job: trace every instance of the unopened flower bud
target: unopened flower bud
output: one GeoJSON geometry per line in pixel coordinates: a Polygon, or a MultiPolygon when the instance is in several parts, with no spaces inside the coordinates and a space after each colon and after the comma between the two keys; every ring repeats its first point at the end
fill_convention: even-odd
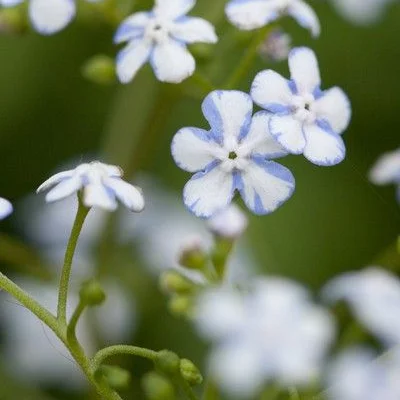
{"type": "Polygon", "coordinates": [[[161,288],[166,291],[172,293],[177,293],[179,294],[183,293],[183,294],[191,292],[194,288],[194,283],[184,276],[177,271],[170,270],[165,272],[161,275],[160,282],[161,288]]]}
{"type": "Polygon", "coordinates": [[[180,255],[179,260],[179,264],[187,268],[197,270],[202,270],[205,268],[207,261],[207,255],[201,244],[196,242],[193,242],[186,245],[183,249],[180,255]]]}
{"type": "Polygon", "coordinates": [[[102,365],[96,372],[97,377],[101,376],[107,383],[111,388],[118,390],[125,389],[129,386],[131,378],[129,372],[121,367],[108,365],[102,365]]]}
{"type": "Polygon", "coordinates": [[[85,304],[89,306],[97,306],[102,304],[106,300],[106,296],[99,282],[95,280],[90,280],[83,283],[79,293],[81,301],[85,304]]]}
{"type": "Polygon", "coordinates": [[[278,28],[267,35],[265,40],[259,48],[259,53],[262,58],[269,62],[270,61],[278,62],[283,61],[287,59],[291,49],[291,36],[278,28]]]}
{"type": "Polygon", "coordinates": [[[175,400],[175,390],[173,386],[170,381],[163,376],[156,372],[153,371],[146,374],[142,379],[142,387],[146,397],[149,400],[175,400]]]}
{"type": "Polygon", "coordinates": [[[180,360],[179,356],[175,353],[171,351],[167,350],[162,350],[157,353],[158,354],[154,362],[157,368],[162,372],[168,375],[173,375],[179,373],[180,364],[180,360]]]}
{"type": "Polygon", "coordinates": [[[248,225],[248,220],[246,215],[241,210],[238,206],[232,204],[223,210],[212,217],[208,221],[208,226],[212,233],[217,236],[229,239],[236,239],[242,235],[246,229],[248,225]]]}
{"type": "Polygon", "coordinates": [[[115,64],[112,58],[108,56],[100,54],[93,57],[86,61],[82,68],[82,73],[85,78],[95,83],[104,85],[113,84],[116,80],[115,64]]]}
{"type": "Polygon", "coordinates": [[[168,304],[168,307],[171,313],[176,316],[187,316],[191,310],[192,308],[192,301],[191,297],[183,295],[174,295],[170,300],[168,304]]]}
{"type": "Polygon", "coordinates": [[[181,359],[180,364],[180,371],[183,378],[191,385],[198,385],[202,383],[203,379],[203,378],[199,370],[192,361],[191,361],[187,359],[181,359]]]}

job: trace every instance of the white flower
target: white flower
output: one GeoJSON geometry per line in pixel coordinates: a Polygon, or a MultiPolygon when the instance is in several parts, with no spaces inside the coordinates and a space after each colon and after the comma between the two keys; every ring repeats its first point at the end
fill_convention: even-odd
{"type": "Polygon", "coordinates": [[[189,172],[197,172],[184,187],[184,203],[195,215],[207,218],[222,210],[230,204],[236,191],[239,191],[248,208],[256,214],[260,215],[273,212],[293,194],[295,184],[293,175],[288,169],[270,160],[288,154],[271,136],[268,129],[270,114],[263,111],[257,113],[252,117],[253,104],[249,95],[239,91],[213,91],[203,101],[202,110],[211,127],[209,131],[197,128],[187,127],[177,132],[172,142],[172,156],[179,167],[189,172]]]}
{"type": "Polygon", "coordinates": [[[127,46],[117,55],[117,73],[121,83],[126,83],[133,79],[138,70],[149,60],[159,81],[178,83],[192,75],[195,69],[195,60],[186,47],[187,44],[199,42],[208,43],[216,43],[217,39],[213,26],[204,19],[195,17],[187,17],[186,14],[195,6],[195,0],[156,0],[154,8],[151,12],[139,12],[132,15],[123,21],[116,33],[114,39],[115,43],[128,42],[127,46]]]}
{"type": "Polygon", "coordinates": [[[324,295],[329,301],[346,300],[360,321],[373,333],[386,343],[391,344],[400,344],[400,283],[399,279],[390,273],[378,267],[370,267],[362,271],[346,273],[332,280],[324,289],[324,295]]]}
{"type": "Polygon", "coordinates": [[[396,400],[400,399],[400,364],[398,359],[385,357],[377,359],[375,354],[365,349],[353,349],[340,355],[331,368],[328,377],[328,389],[325,396],[330,400],[396,400]]]}
{"type": "Polygon", "coordinates": [[[231,0],[227,5],[225,10],[228,18],[234,25],[241,29],[246,30],[256,29],[275,21],[281,17],[287,15],[292,17],[303,27],[310,30],[314,37],[320,35],[320,24],[317,16],[313,9],[303,0],[231,0]]]}
{"type": "Polygon", "coordinates": [[[279,29],[275,29],[275,30],[268,34],[266,39],[259,48],[259,54],[268,62],[270,61],[279,62],[287,59],[291,49],[291,44],[292,40],[290,35],[279,29]]]}
{"type": "Polygon", "coordinates": [[[13,207],[11,203],[7,200],[5,199],[0,197],[0,219],[4,219],[5,218],[12,213],[13,209],[13,207]]]}
{"type": "Polygon", "coordinates": [[[271,70],[262,71],[256,76],[251,89],[251,95],[255,103],[274,114],[269,121],[269,128],[272,136],[289,152],[293,154],[302,154],[314,164],[325,166],[336,165],[345,158],[345,145],[340,135],[348,126],[351,115],[350,103],[344,92],[338,86],[325,91],[320,90],[321,80],[317,60],[313,50],[303,47],[292,49],[289,55],[289,66],[291,74],[291,80],[287,80],[277,73],[271,70]]]}
{"type": "MultiPolygon", "coordinates": [[[[44,35],[49,35],[57,32],[65,28],[73,19],[76,13],[76,7],[75,0],[29,0],[29,16],[35,30],[44,35]]],[[[0,0],[0,5],[7,7],[14,6],[23,2],[25,0],[0,0]]],[[[101,0],[85,0],[89,2],[96,2],[101,0]]]]}
{"type": "Polygon", "coordinates": [[[210,358],[211,373],[223,390],[232,396],[251,396],[268,380],[276,380],[284,385],[303,384],[315,378],[326,351],[333,338],[334,329],[332,320],[326,312],[311,303],[305,290],[291,281],[275,278],[259,280],[246,296],[227,288],[215,289],[204,293],[199,299],[196,315],[199,331],[216,343],[210,358]]]}
{"type": "Polygon", "coordinates": [[[246,216],[239,207],[234,204],[230,204],[227,208],[216,214],[207,221],[208,228],[216,235],[222,237],[230,239],[235,239],[241,236],[246,229],[248,225],[248,220],[246,216]]]}
{"type": "Polygon", "coordinates": [[[132,211],[139,212],[143,210],[144,206],[144,199],[140,189],[123,181],[122,178],[123,172],[119,167],[95,161],[96,162],[86,163],[80,165],[74,169],[58,173],[53,176],[43,183],[37,190],[38,193],[55,186],[46,196],[46,201],[51,202],[59,200],[69,196],[74,193],[82,190],[83,194],[83,203],[88,207],[100,207],[107,210],[115,210],[117,207],[117,199],[121,201],[126,207],[132,211]]]}

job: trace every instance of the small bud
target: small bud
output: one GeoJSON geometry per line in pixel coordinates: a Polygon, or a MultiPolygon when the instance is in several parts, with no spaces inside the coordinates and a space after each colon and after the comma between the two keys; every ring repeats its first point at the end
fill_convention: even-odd
{"type": "Polygon", "coordinates": [[[170,381],[161,375],[153,371],[146,374],[142,379],[142,387],[146,397],[150,400],[175,400],[175,390],[173,386],[170,381]]]}
{"type": "Polygon", "coordinates": [[[277,62],[283,61],[287,59],[291,49],[291,39],[290,35],[279,29],[275,29],[275,30],[268,34],[266,38],[259,48],[259,54],[265,61],[270,62],[270,61],[277,62]]]}
{"type": "Polygon", "coordinates": [[[187,316],[190,312],[192,308],[192,301],[191,297],[183,295],[175,295],[169,300],[168,307],[169,309],[172,314],[176,316],[187,316]]]}
{"type": "Polygon", "coordinates": [[[102,304],[106,300],[106,296],[99,282],[95,280],[90,280],[83,283],[79,293],[81,301],[85,304],[89,306],[97,306],[102,304]]]}
{"type": "Polygon", "coordinates": [[[184,246],[179,258],[179,264],[187,268],[197,270],[202,270],[205,268],[207,261],[207,255],[201,244],[198,242],[193,242],[184,246]]]}
{"type": "Polygon", "coordinates": [[[188,293],[192,291],[196,285],[187,278],[182,275],[177,271],[170,270],[165,272],[161,275],[160,281],[160,285],[162,289],[168,292],[173,293],[188,293]]]}
{"type": "Polygon", "coordinates": [[[176,374],[179,372],[180,364],[180,360],[179,356],[175,353],[171,351],[167,350],[162,350],[157,353],[157,356],[155,360],[155,364],[158,369],[165,374],[170,375],[176,374]]]}
{"type": "Polygon", "coordinates": [[[202,383],[203,379],[203,378],[199,370],[194,364],[193,362],[187,359],[181,359],[180,366],[180,371],[183,378],[191,385],[198,385],[202,383]]]}
{"type": "Polygon", "coordinates": [[[8,34],[20,34],[25,32],[28,28],[26,18],[21,8],[17,7],[13,7],[11,8],[5,8],[0,10],[0,32],[8,34]]]}
{"type": "Polygon", "coordinates": [[[96,372],[97,377],[101,376],[102,378],[106,380],[107,384],[112,388],[118,390],[124,389],[128,388],[131,380],[130,373],[126,370],[117,366],[106,365],[102,365],[96,372]]]}
{"type": "Polygon", "coordinates": [[[114,83],[116,80],[115,64],[112,58],[108,56],[99,54],[93,57],[86,61],[82,68],[82,73],[85,78],[95,83],[103,85],[108,85],[114,83]]]}

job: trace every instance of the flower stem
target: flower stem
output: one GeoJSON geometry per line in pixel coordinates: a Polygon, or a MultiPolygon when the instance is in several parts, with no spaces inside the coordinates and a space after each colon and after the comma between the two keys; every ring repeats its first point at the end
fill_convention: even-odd
{"type": "Polygon", "coordinates": [[[68,341],[69,341],[74,338],[76,339],[76,328],[78,321],[86,307],[86,304],[81,301],[79,301],[78,305],[75,310],[68,325],[67,330],[67,337],[68,341]]]}
{"type": "Polygon", "coordinates": [[[65,253],[64,262],[59,287],[59,292],[57,312],[57,319],[66,325],[66,313],[68,292],[72,263],[78,240],[83,224],[90,209],[85,206],[78,195],[78,208],[76,216],[65,253]]]}

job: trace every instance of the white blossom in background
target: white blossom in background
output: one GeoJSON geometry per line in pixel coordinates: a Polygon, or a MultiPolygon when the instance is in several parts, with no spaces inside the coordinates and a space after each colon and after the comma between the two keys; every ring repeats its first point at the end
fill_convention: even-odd
{"type": "Polygon", "coordinates": [[[376,354],[366,349],[352,349],[340,355],[331,367],[328,375],[326,397],[329,400],[396,400],[400,399],[400,363],[398,357],[390,357],[385,356],[378,358],[376,354]]]}
{"type": "Polygon", "coordinates": [[[12,205],[9,201],[5,199],[0,197],[0,220],[5,218],[11,214],[13,210],[13,206],[12,205]]]}
{"type": "Polygon", "coordinates": [[[230,206],[216,214],[207,221],[207,225],[211,232],[217,236],[229,239],[234,239],[238,238],[243,234],[246,229],[248,225],[248,218],[240,208],[236,204],[231,204],[230,206]]]}
{"type": "Polygon", "coordinates": [[[340,163],[345,158],[345,145],[340,135],[344,132],[350,122],[351,112],[350,103],[344,92],[337,87],[322,91],[320,88],[321,84],[320,74],[317,60],[314,52],[310,48],[301,47],[292,49],[289,55],[289,66],[292,79],[288,80],[272,70],[266,70],[257,74],[251,88],[251,95],[255,103],[273,114],[269,121],[269,132],[287,152],[294,154],[303,154],[308,160],[317,165],[328,166],[340,163]]]}
{"type": "Polygon", "coordinates": [[[271,213],[292,196],[295,186],[294,177],[288,169],[271,160],[288,154],[273,138],[268,129],[270,114],[262,111],[252,116],[253,104],[249,95],[239,91],[213,91],[204,100],[202,106],[203,113],[211,127],[209,131],[191,127],[185,127],[178,131],[174,137],[171,145],[172,155],[177,165],[183,170],[195,173],[185,186],[183,195],[186,207],[197,216],[208,218],[227,207],[231,202],[237,190],[252,213],[260,215],[271,213]]]}
{"type": "Polygon", "coordinates": [[[400,203],[400,148],[397,150],[383,154],[377,161],[371,170],[369,174],[369,178],[374,184],[379,185],[393,184],[397,186],[397,198],[400,203]]]}
{"type": "Polygon", "coordinates": [[[230,396],[247,397],[255,394],[267,382],[273,380],[286,386],[310,383],[317,377],[326,352],[334,336],[334,326],[331,317],[321,308],[311,303],[307,291],[295,283],[285,279],[272,278],[258,281],[245,295],[226,287],[211,290],[200,296],[196,311],[196,321],[199,332],[214,343],[210,358],[210,372],[224,391],[230,396]]]}
{"type": "Polygon", "coordinates": [[[292,40],[290,35],[280,29],[276,29],[268,34],[266,38],[259,48],[258,51],[261,57],[267,62],[271,61],[278,62],[283,61],[287,59],[291,49],[292,40]]]}
{"type": "Polygon", "coordinates": [[[311,31],[313,36],[319,36],[320,32],[320,25],[318,17],[312,8],[304,0],[231,0],[226,6],[225,10],[229,21],[240,29],[247,30],[256,29],[271,23],[282,17],[287,15],[293,18],[303,27],[311,31]]]}
{"type": "Polygon", "coordinates": [[[141,67],[149,60],[157,79],[172,83],[179,83],[193,74],[195,70],[195,59],[187,49],[187,44],[200,42],[205,43],[216,43],[218,39],[213,26],[206,20],[196,17],[189,17],[185,15],[195,6],[195,0],[156,0],[153,10],[149,12],[139,12],[132,15],[123,21],[117,31],[114,38],[115,43],[129,42],[126,46],[118,55],[116,63],[119,80],[123,83],[131,81],[141,67]]]}
{"type": "Polygon", "coordinates": [[[90,207],[98,207],[112,211],[117,208],[117,199],[125,205],[130,211],[139,212],[144,209],[144,200],[141,189],[134,186],[122,180],[123,171],[119,167],[95,161],[90,163],[83,163],[74,169],[58,173],[54,175],[43,183],[37,190],[38,193],[45,191],[52,188],[46,195],[46,201],[51,202],[60,200],[82,190],[83,194],[82,199],[85,206],[90,207]]]}
{"type": "MultiPolygon", "coordinates": [[[[29,0],[28,10],[30,19],[33,26],[36,31],[44,35],[48,35],[53,34],[65,28],[72,20],[76,14],[76,5],[75,0],[29,0]]],[[[15,6],[24,2],[24,0],[0,0],[0,5],[4,7],[10,7],[15,6]]],[[[102,0],[85,0],[94,3],[102,0]]]]}
{"type": "Polygon", "coordinates": [[[346,273],[335,278],[327,284],[323,290],[324,297],[331,302],[341,300],[345,300],[349,305],[361,323],[365,325],[371,332],[388,345],[400,344],[400,280],[391,273],[378,267],[370,267],[358,272],[354,272],[346,273]]]}

